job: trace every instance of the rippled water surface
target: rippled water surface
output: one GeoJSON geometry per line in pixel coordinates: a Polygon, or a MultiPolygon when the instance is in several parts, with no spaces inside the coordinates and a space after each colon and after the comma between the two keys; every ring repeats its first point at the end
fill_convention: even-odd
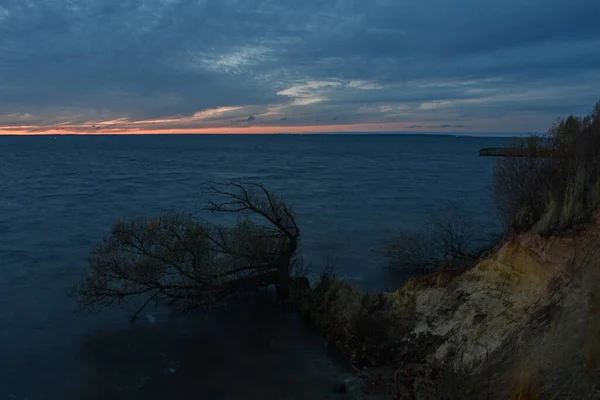
{"type": "Polygon", "coordinates": [[[127,310],[109,310],[93,317],[76,314],[73,300],[65,293],[87,268],[86,259],[93,245],[108,233],[112,222],[122,216],[153,215],[172,208],[194,211],[200,206],[199,185],[204,180],[250,179],[260,181],[285,197],[297,212],[306,260],[317,268],[327,258],[337,258],[341,275],[369,290],[394,287],[386,271],[382,246],[396,229],[417,227],[427,215],[447,201],[460,200],[476,219],[482,233],[495,229],[490,188],[493,160],[477,157],[478,148],[503,144],[503,139],[426,136],[290,136],[119,136],[0,137],[0,371],[0,399],[146,399],[179,398],[236,399],[242,398],[317,399],[331,395],[332,388],[352,376],[326,355],[323,341],[294,315],[262,299],[240,302],[208,316],[174,316],[167,312],[150,310],[140,322],[130,326],[127,310]]]}

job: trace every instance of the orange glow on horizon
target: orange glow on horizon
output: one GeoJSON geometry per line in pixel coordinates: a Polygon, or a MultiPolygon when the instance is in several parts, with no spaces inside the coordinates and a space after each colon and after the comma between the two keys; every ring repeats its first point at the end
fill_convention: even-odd
{"type": "MultiPolygon", "coordinates": [[[[0,127],[0,135],[53,135],[76,134],[84,135],[105,134],[227,134],[251,134],[310,133],[375,132],[427,132],[432,130],[425,127],[409,128],[415,123],[372,123],[329,125],[287,126],[260,126],[238,127],[192,128],[168,128],[150,129],[134,128],[126,126],[119,128],[114,126],[107,129],[102,128],[103,123],[95,123],[97,129],[85,126],[62,127],[58,129],[50,126],[47,130],[42,127],[28,126],[0,127]]],[[[438,128],[438,131],[452,131],[447,129],[438,128]]]]}

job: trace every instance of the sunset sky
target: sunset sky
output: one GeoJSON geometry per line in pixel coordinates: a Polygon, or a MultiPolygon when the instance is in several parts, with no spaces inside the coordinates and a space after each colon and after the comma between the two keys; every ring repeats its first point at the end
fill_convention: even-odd
{"type": "Polygon", "coordinates": [[[586,113],[600,97],[600,0],[359,0],[320,0],[286,1],[264,0],[0,0],[0,133],[255,133],[296,132],[542,132],[560,115],[586,113]]]}

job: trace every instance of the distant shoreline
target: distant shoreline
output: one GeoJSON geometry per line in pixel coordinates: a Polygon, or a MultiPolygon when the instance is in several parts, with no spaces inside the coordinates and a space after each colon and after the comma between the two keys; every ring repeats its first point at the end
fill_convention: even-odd
{"type": "MultiPolygon", "coordinates": [[[[451,137],[494,138],[504,138],[521,137],[533,134],[529,132],[506,133],[496,132],[469,133],[457,132],[421,132],[417,133],[413,132],[323,132],[321,133],[227,133],[223,134],[215,133],[147,133],[140,134],[134,133],[40,133],[14,134],[0,133],[0,137],[31,137],[35,136],[39,137],[60,136],[120,136],[186,136],[404,136],[451,137]]],[[[538,135],[546,135],[544,134],[538,133],[538,135]]]]}

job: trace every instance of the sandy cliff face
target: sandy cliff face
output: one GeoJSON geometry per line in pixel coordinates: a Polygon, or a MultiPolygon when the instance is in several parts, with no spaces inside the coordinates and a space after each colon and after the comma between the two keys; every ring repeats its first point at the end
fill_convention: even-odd
{"type": "Polygon", "coordinates": [[[536,310],[547,305],[552,299],[550,291],[552,282],[562,280],[575,259],[574,239],[543,239],[536,235],[523,235],[501,247],[497,252],[471,270],[456,278],[445,287],[420,290],[415,295],[416,302],[417,324],[414,331],[417,334],[429,333],[439,337],[441,343],[434,356],[457,367],[475,367],[500,347],[509,336],[520,330],[536,310]]]}
{"type": "Polygon", "coordinates": [[[366,379],[373,380],[368,386],[369,398],[507,398],[521,377],[525,377],[525,387],[530,388],[535,379],[541,393],[560,394],[563,386],[574,386],[573,371],[579,367],[577,385],[583,389],[583,381],[593,382],[595,378],[600,382],[600,270],[600,225],[596,224],[568,238],[545,238],[533,233],[523,234],[503,244],[474,267],[457,271],[445,271],[410,280],[395,292],[378,294],[366,293],[334,278],[324,281],[314,289],[306,287],[298,293],[297,307],[324,333],[329,343],[355,367],[369,366],[366,379]],[[549,387],[542,391],[541,376],[549,387]]]}
{"type": "Polygon", "coordinates": [[[470,270],[450,279],[438,275],[437,280],[431,277],[421,278],[411,282],[388,296],[404,306],[410,303],[415,310],[413,335],[433,335],[438,346],[431,356],[440,361],[451,364],[457,368],[475,368],[479,366],[510,339],[521,332],[535,314],[544,308],[559,301],[578,264],[595,250],[593,230],[586,230],[571,238],[543,238],[536,234],[524,234],[504,244],[495,252],[470,270]]]}
{"type": "MultiPolygon", "coordinates": [[[[586,315],[584,309],[592,306],[590,298],[598,288],[590,287],[594,270],[598,269],[597,260],[600,253],[597,227],[590,227],[569,238],[545,238],[530,233],[521,235],[502,245],[488,257],[469,270],[454,276],[442,273],[410,281],[403,287],[387,296],[400,307],[412,307],[414,314],[414,324],[411,334],[414,338],[427,337],[428,350],[421,353],[424,361],[438,363],[472,375],[485,369],[495,369],[496,373],[506,375],[514,369],[522,356],[518,354],[526,341],[531,340],[532,336],[546,337],[551,324],[581,325],[580,330],[589,329],[584,315],[577,321],[561,322],[556,319],[562,309],[577,310],[586,315]],[[500,366],[508,360],[513,364],[500,366]]],[[[547,342],[545,352],[550,347],[562,344],[547,342]]],[[[506,383],[514,377],[504,376],[506,383]]]]}
{"type": "MultiPolygon", "coordinates": [[[[472,269],[438,287],[421,288],[413,291],[417,324],[413,331],[416,335],[431,334],[438,338],[440,344],[433,356],[460,368],[476,367],[500,347],[509,336],[522,329],[535,311],[555,300],[557,285],[566,280],[580,249],[575,243],[583,237],[576,238],[542,238],[538,235],[525,234],[503,245],[493,254],[472,269]]],[[[402,287],[395,295],[407,296],[402,287]]]]}

